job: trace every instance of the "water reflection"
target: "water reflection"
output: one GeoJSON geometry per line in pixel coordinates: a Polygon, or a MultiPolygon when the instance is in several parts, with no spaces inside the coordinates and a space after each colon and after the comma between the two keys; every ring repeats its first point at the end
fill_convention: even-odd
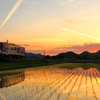
{"type": "Polygon", "coordinates": [[[16,73],[12,75],[9,75],[1,76],[0,81],[0,87],[7,87],[18,83],[24,81],[25,77],[24,73],[22,72],[18,73],[16,75],[16,73]]]}
{"type": "Polygon", "coordinates": [[[95,68],[90,68],[86,69],[80,68],[76,68],[72,70],[66,69],[52,68],[46,69],[45,67],[45,69],[26,71],[23,73],[19,73],[11,75],[3,76],[1,77],[1,81],[0,86],[4,88],[0,88],[0,100],[100,100],[100,94],[99,96],[100,88],[100,71],[99,71],[95,68]],[[6,87],[7,86],[9,87],[6,87]]]}

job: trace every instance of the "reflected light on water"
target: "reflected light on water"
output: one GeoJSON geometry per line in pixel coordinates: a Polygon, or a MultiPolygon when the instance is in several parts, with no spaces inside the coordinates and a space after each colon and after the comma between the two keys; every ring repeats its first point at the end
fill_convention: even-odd
{"type": "Polygon", "coordinates": [[[100,100],[100,94],[99,96],[100,90],[100,71],[95,68],[84,69],[82,68],[76,68],[72,70],[66,69],[55,68],[51,68],[47,69],[45,68],[43,69],[33,70],[33,71],[31,70],[20,73],[15,74],[11,75],[6,75],[1,77],[0,86],[0,100],[100,100]]]}

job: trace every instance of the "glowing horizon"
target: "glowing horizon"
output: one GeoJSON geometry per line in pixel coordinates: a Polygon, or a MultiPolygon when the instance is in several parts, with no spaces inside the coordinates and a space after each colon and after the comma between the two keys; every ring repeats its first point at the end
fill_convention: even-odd
{"type": "Polygon", "coordinates": [[[0,1],[0,29],[1,37],[0,41],[3,42],[8,39],[11,43],[19,44],[24,45],[22,44],[26,44],[30,46],[26,46],[26,50],[35,53],[42,53],[42,50],[46,50],[48,54],[52,54],[56,55],[60,52],[66,52],[70,50],[71,51],[78,53],[83,51],[86,50],[90,52],[95,52],[99,50],[100,42],[100,27],[99,29],[100,23],[100,18],[99,9],[100,9],[99,5],[100,1],[98,0],[97,1],[97,2],[89,0],[90,1],[78,0],[54,0],[50,0],[43,2],[40,0],[35,1],[31,0],[6,0],[8,1],[2,0],[4,1],[0,1]],[[60,48],[61,49],[57,49],[55,48],[60,48]],[[66,47],[68,48],[63,48],[66,47]]]}

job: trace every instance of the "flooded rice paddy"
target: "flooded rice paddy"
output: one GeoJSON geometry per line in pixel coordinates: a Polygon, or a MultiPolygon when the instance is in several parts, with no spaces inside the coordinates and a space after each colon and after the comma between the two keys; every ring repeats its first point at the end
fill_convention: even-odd
{"type": "Polygon", "coordinates": [[[0,100],[100,100],[100,71],[95,68],[84,69],[79,67],[71,70],[69,69],[51,68],[47,68],[35,70],[28,70],[21,72],[10,74],[5,74],[1,75],[0,80],[0,100]]]}

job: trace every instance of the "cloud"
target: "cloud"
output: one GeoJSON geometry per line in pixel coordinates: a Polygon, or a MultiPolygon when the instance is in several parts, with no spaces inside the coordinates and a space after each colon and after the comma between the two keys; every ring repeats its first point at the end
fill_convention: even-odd
{"type": "Polygon", "coordinates": [[[34,12],[30,11],[32,12],[26,12],[29,14],[34,15],[36,13],[34,12]]]}
{"type": "Polygon", "coordinates": [[[59,47],[54,48],[61,51],[62,50],[66,52],[69,51],[73,51],[77,53],[80,53],[84,51],[94,52],[98,52],[96,51],[100,50],[100,43],[86,43],[82,45],[76,45],[64,46],[66,45],[59,47]]]}
{"type": "Polygon", "coordinates": [[[73,7],[76,7],[84,2],[80,1],[77,1],[79,2],[75,2],[73,5],[73,7]]]}
{"type": "Polygon", "coordinates": [[[68,0],[69,2],[73,2],[75,0],[68,0]]]}
{"type": "Polygon", "coordinates": [[[65,4],[72,5],[74,7],[75,7],[80,4],[83,3],[82,1],[78,0],[55,0],[57,1],[59,5],[67,5],[65,4]]]}
{"type": "MultiPolygon", "coordinates": [[[[84,51],[93,52],[91,53],[96,52],[99,50],[100,50],[100,43],[86,43],[82,45],[74,45],[66,46],[64,45],[60,47],[55,47],[54,49],[48,50],[45,49],[45,54],[48,55],[52,55],[50,56],[56,55],[60,53],[65,52],[72,51],[79,54],[83,52],[84,51]]],[[[30,52],[38,54],[39,53],[44,54],[44,49],[43,48],[41,49],[33,49],[36,47],[34,47],[30,49],[25,50],[27,51],[25,52],[30,52]]]]}
{"type": "Polygon", "coordinates": [[[15,4],[14,6],[8,14],[4,21],[3,22],[0,26],[1,29],[10,18],[12,15],[17,9],[23,0],[18,0],[15,4]]]}
{"type": "Polygon", "coordinates": [[[77,4],[82,4],[83,2],[82,1],[78,1],[77,4]]]}
{"type": "Polygon", "coordinates": [[[63,2],[59,2],[59,5],[65,5],[67,3],[63,2]]]}
{"type": "Polygon", "coordinates": [[[78,32],[67,29],[61,28],[59,29],[70,32],[76,34],[84,36],[90,38],[97,40],[100,40],[100,38],[98,38],[85,34],[78,32]]]}
{"type": "Polygon", "coordinates": [[[39,45],[30,45],[25,47],[26,52],[30,52],[38,54],[39,53],[43,54],[45,49],[46,56],[47,55],[56,55],[60,53],[65,52],[72,51],[76,53],[82,53],[83,51],[96,52],[99,50],[100,50],[100,43],[86,43],[82,45],[66,45],[68,46],[64,45],[62,46],[49,49],[47,49],[39,45]]]}
{"type": "Polygon", "coordinates": [[[87,16],[79,19],[86,20],[91,20],[89,21],[94,20],[98,20],[96,21],[100,20],[100,16],[87,16]]]}
{"type": "Polygon", "coordinates": [[[61,1],[63,0],[55,0],[57,1],[59,5],[63,5],[67,4],[67,1],[65,0],[61,1]]]}
{"type": "Polygon", "coordinates": [[[73,5],[73,7],[76,7],[76,5],[73,5]]]}
{"type": "Polygon", "coordinates": [[[78,23],[68,19],[66,19],[66,22],[71,25],[77,26],[81,26],[82,25],[78,23]]]}
{"type": "Polygon", "coordinates": [[[39,3],[39,1],[36,1],[28,0],[23,1],[27,4],[34,5],[39,3]]]}
{"type": "Polygon", "coordinates": [[[29,46],[31,45],[26,44],[18,44],[21,46],[26,46],[24,47],[29,46]]]}
{"type": "MultiPolygon", "coordinates": [[[[36,54],[40,54],[44,55],[44,50],[27,50],[27,52],[31,52],[36,54]]],[[[45,55],[55,55],[56,53],[56,51],[52,50],[45,50],[45,55]]]]}
{"type": "Polygon", "coordinates": [[[97,37],[100,38],[100,30],[95,30],[92,34],[97,37]]]}
{"type": "Polygon", "coordinates": [[[44,43],[46,42],[47,43],[56,42],[60,42],[64,39],[58,38],[33,38],[35,39],[30,40],[32,39],[28,40],[21,40],[26,42],[30,42],[41,43],[39,42],[44,43]]]}
{"type": "Polygon", "coordinates": [[[74,1],[75,0],[55,0],[57,1],[59,5],[65,5],[70,3],[74,1]]]}
{"type": "Polygon", "coordinates": [[[44,47],[43,46],[36,44],[34,45],[30,45],[26,46],[26,49],[29,50],[41,50],[42,49],[43,51],[44,47]]]}

